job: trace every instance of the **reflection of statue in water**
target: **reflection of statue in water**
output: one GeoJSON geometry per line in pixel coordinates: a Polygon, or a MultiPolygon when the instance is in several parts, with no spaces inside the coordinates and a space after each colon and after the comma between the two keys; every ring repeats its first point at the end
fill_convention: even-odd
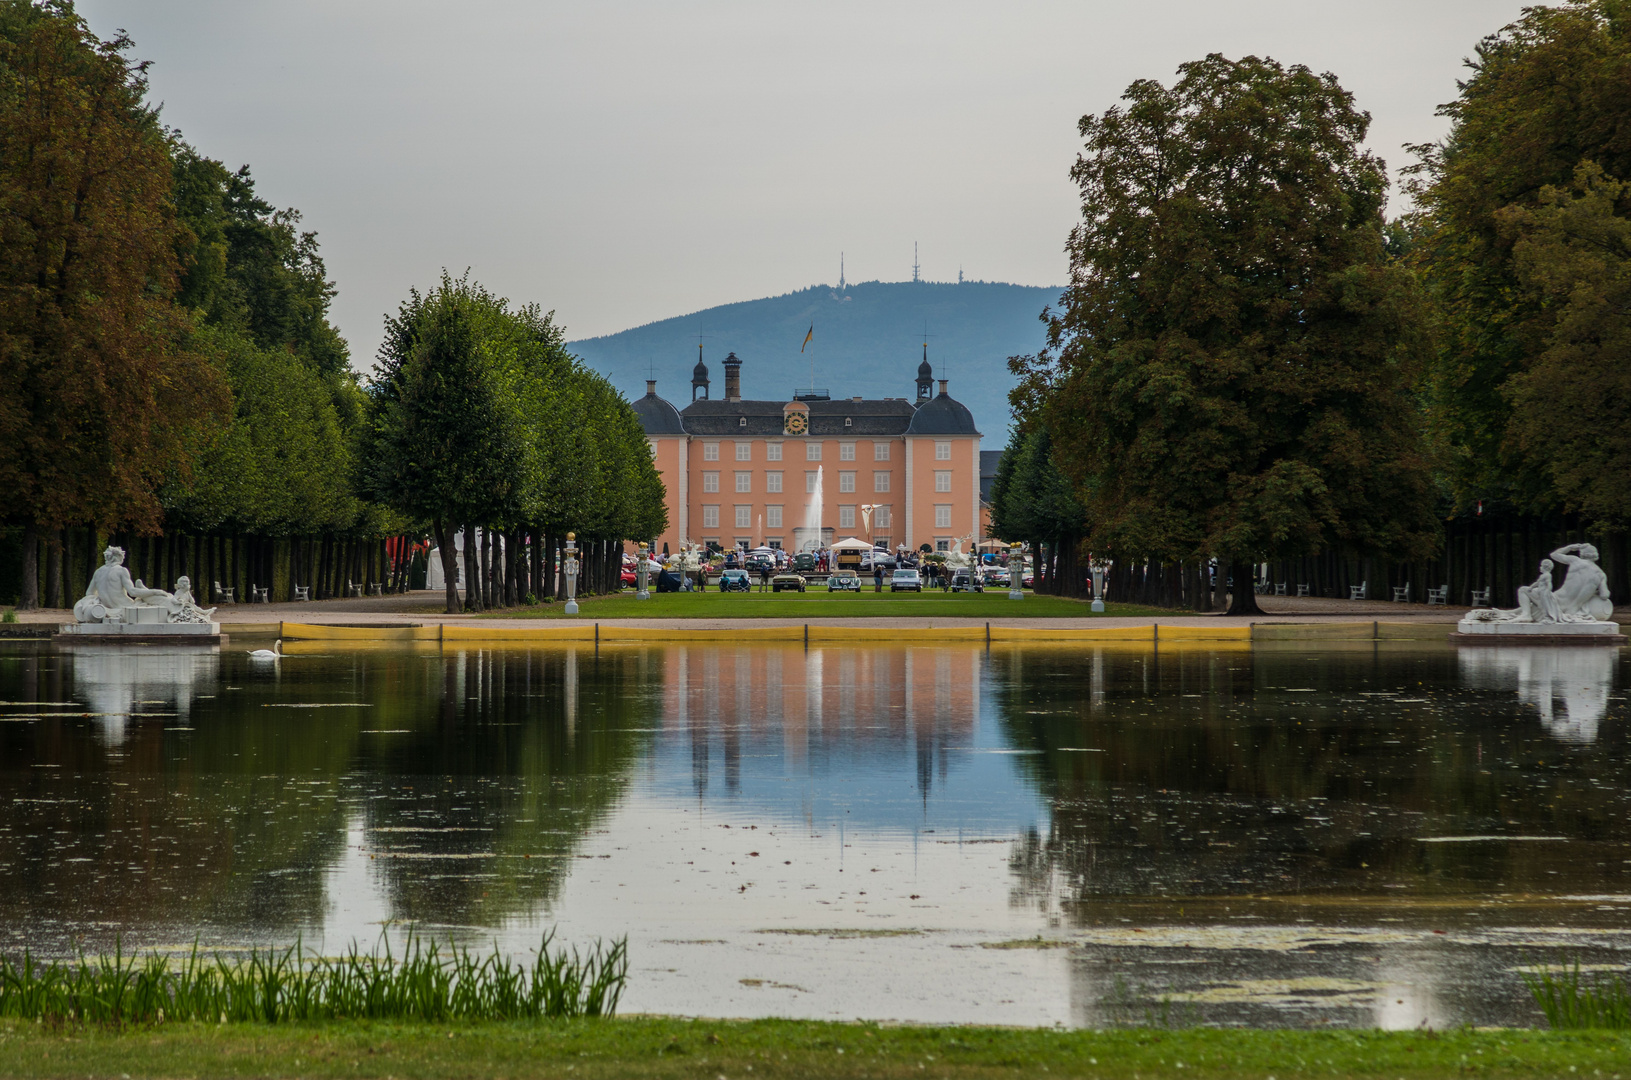
{"type": "Polygon", "coordinates": [[[104,565],[95,571],[83,598],[73,608],[76,620],[82,623],[123,622],[123,609],[127,607],[158,606],[148,602],[155,598],[174,599],[162,590],[146,588],[141,581],[133,581],[128,570],[123,566],[124,550],[111,546],[104,551],[104,565]]]}
{"type": "Polygon", "coordinates": [[[1598,622],[1610,620],[1613,610],[1606,575],[1597,564],[1599,554],[1592,544],[1573,544],[1554,551],[1550,558],[1542,561],[1540,574],[1535,583],[1518,588],[1518,607],[1514,609],[1481,609],[1470,612],[1467,619],[1482,622],[1564,623],[1573,622],[1598,622]],[[1552,590],[1553,559],[1567,567],[1566,579],[1558,589],[1552,590]]]}

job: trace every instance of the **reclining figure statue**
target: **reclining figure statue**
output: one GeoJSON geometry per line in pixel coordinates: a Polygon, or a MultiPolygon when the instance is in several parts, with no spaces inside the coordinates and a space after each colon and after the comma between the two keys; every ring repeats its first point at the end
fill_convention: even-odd
{"type": "Polygon", "coordinates": [[[1540,563],[1540,574],[1536,581],[1517,590],[1518,607],[1514,609],[1478,609],[1468,613],[1468,620],[1483,622],[1563,623],[1609,621],[1613,611],[1606,575],[1598,564],[1599,552],[1590,543],[1566,545],[1540,563]],[[1552,590],[1552,572],[1554,561],[1567,567],[1565,580],[1558,589],[1552,590]]]}
{"type": "Polygon", "coordinates": [[[165,613],[164,622],[208,623],[215,609],[201,610],[194,601],[189,579],[184,576],[178,579],[175,594],[148,588],[139,580],[133,580],[123,564],[125,553],[121,548],[111,546],[104,550],[104,564],[93,573],[85,596],[76,603],[73,610],[78,623],[119,623],[125,621],[124,610],[128,608],[159,608],[165,613]]]}

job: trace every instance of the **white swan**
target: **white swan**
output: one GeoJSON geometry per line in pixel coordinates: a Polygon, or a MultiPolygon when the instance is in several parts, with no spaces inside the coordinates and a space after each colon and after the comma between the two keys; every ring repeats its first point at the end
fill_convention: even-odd
{"type": "Polygon", "coordinates": [[[281,639],[277,639],[274,643],[273,649],[269,650],[265,649],[261,649],[250,651],[248,655],[253,659],[262,661],[269,660],[275,661],[281,659],[281,639]]]}

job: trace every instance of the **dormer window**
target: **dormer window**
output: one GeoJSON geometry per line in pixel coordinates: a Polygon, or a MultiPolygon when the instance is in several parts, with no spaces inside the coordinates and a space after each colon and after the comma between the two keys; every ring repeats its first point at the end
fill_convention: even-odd
{"type": "Polygon", "coordinates": [[[745,416],[739,418],[739,427],[747,427],[747,420],[745,416]]]}
{"type": "Polygon", "coordinates": [[[844,425],[846,428],[852,426],[852,418],[846,417],[844,421],[844,425]]]}

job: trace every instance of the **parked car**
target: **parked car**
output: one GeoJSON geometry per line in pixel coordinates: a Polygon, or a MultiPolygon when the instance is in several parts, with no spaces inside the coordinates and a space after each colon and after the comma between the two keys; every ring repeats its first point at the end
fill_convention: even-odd
{"type": "Polygon", "coordinates": [[[718,587],[721,592],[739,591],[744,592],[750,592],[752,588],[752,581],[750,576],[745,570],[737,569],[727,569],[722,572],[718,587]]]}
{"type": "Polygon", "coordinates": [[[908,590],[922,593],[922,580],[918,571],[914,568],[900,568],[894,570],[891,577],[890,586],[890,592],[908,590]]]}
{"type": "Polygon", "coordinates": [[[1009,573],[1005,568],[995,567],[986,570],[983,575],[984,584],[996,587],[1006,587],[1009,582],[1009,573]]]}
{"type": "Polygon", "coordinates": [[[784,572],[774,576],[771,580],[772,592],[780,592],[786,590],[797,591],[801,593],[806,590],[806,581],[801,575],[791,572],[784,572]]]}
{"type": "Polygon", "coordinates": [[[895,568],[897,564],[895,556],[888,552],[875,549],[869,552],[863,552],[861,558],[861,567],[863,571],[871,572],[876,568],[881,568],[887,571],[895,568]]]}
{"type": "Polygon", "coordinates": [[[827,580],[827,588],[829,592],[840,591],[853,591],[859,593],[861,589],[861,582],[859,576],[851,569],[839,569],[831,574],[827,580]]]}
{"type": "Polygon", "coordinates": [[[955,592],[983,592],[983,584],[978,574],[973,572],[966,568],[960,568],[954,572],[951,580],[950,591],[955,592]]]}
{"type": "Polygon", "coordinates": [[[812,552],[800,552],[793,556],[792,567],[795,572],[805,573],[814,572],[817,568],[817,558],[812,552]]]}

